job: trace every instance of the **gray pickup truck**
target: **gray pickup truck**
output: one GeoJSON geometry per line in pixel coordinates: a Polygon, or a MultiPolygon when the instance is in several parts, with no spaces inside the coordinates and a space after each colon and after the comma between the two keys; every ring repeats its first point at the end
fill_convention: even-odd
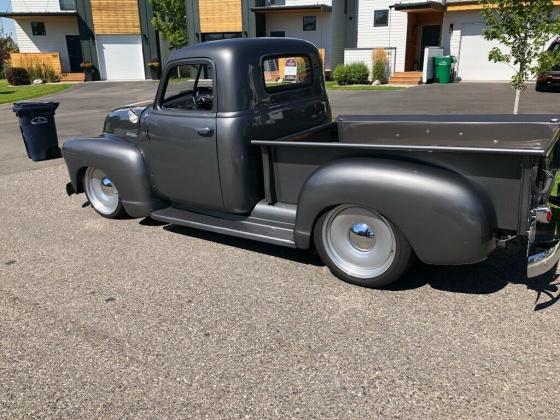
{"type": "Polygon", "coordinates": [[[537,227],[550,221],[550,193],[560,161],[559,145],[560,126],[555,116],[339,116],[333,123],[319,53],[311,43],[296,39],[260,38],[205,43],[174,51],[163,69],[162,78],[154,103],[122,107],[108,114],[102,136],[67,140],[62,149],[71,180],[66,189],[69,194],[85,192],[93,208],[103,217],[149,217],[156,220],[301,249],[314,248],[334,275],[345,281],[368,287],[381,287],[398,279],[416,258],[427,264],[446,265],[472,264],[484,260],[489,254],[518,237],[528,244],[528,276],[538,276],[553,268],[559,260],[558,241],[552,236],[540,237],[537,227]]]}

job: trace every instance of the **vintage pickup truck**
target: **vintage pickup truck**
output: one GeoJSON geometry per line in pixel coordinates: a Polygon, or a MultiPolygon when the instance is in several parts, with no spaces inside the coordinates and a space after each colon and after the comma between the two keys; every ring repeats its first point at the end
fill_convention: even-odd
{"type": "Polygon", "coordinates": [[[528,244],[528,276],[537,276],[553,268],[559,259],[558,242],[552,235],[535,241],[538,225],[550,222],[550,192],[559,164],[559,123],[555,116],[339,116],[334,122],[326,92],[320,54],[311,43],[295,39],[261,38],[202,43],[173,52],[162,71],[162,79],[154,103],[122,107],[108,114],[101,137],[66,140],[63,150],[71,181],[66,187],[69,194],[85,192],[93,208],[103,217],[149,217],[156,220],[301,249],[315,248],[333,274],[348,282],[369,287],[381,287],[398,279],[416,258],[427,264],[457,265],[481,262],[492,252],[519,237],[528,244]]]}

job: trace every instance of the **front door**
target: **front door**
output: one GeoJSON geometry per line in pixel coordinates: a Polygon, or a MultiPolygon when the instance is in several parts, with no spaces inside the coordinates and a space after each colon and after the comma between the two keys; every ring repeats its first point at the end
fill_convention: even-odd
{"type": "Polygon", "coordinates": [[[70,72],[82,72],[80,65],[83,61],[82,51],[80,37],[79,35],[66,35],[66,41],[68,54],[69,58],[70,68],[70,72]]]}
{"type": "Polygon", "coordinates": [[[440,46],[441,25],[424,25],[422,27],[421,40],[419,62],[419,69],[423,71],[424,58],[425,48],[433,46],[440,46]]]}
{"type": "Polygon", "coordinates": [[[216,109],[214,72],[212,63],[206,60],[183,61],[167,68],[162,80],[153,111],[148,115],[147,126],[149,142],[147,159],[156,193],[172,202],[173,206],[180,208],[198,208],[222,210],[223,206],[217,156],[216,109]]]}

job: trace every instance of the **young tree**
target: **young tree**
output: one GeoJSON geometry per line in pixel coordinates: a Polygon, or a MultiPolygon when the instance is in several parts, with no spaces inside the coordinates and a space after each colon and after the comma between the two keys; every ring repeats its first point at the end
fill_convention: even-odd
{"type": "Polygon", "coordinates": [[[511,83],[516,92],[514,106],[514,114],[518,114],[520,96],[528,81],[542,73],[551,70],[560,60],[560,51],[550,52],[545,49],[553,37],[560,34],[560,17],[552,18],[554,5],[552,0],[477,0],[484,6],[483,13],[487,26],[483,33],[484,38],[490,41],[495,40],[500,42],[505,48],[495,47],[489,52],[489,61],[505,63],[511,65],[515,71],[511,83]]]}
{"type": "Polygon", "coordinates": [[[19,50],[14,40],[10,36],[0,32],[0,75],[3,76],[4,74],[4,70],[5,64],[9,61],[11,52],[18,52],[19,50]]]}
{"type": "Polygon", "coordinates": [[[185,0],[150,0],[153,8],[153,14],[152,23],[155,29],[161,33],[162,37],[168,41],[171,49],[175,49],[185,46],[188,40],[185,4],[185,0]]]}

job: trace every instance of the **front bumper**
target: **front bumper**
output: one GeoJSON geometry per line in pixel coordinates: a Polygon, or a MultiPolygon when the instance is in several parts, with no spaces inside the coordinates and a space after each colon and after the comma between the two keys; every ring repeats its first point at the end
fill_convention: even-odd
{"type": "Polygon", "coordinates": [[[529,255],[528,259],[527,274],[528,278],[536,277],[546,273],[550,270],[554,268],[560,259],[560,240],[556,240],[544,246],[539,246],[533,255],[529,255]]]}

